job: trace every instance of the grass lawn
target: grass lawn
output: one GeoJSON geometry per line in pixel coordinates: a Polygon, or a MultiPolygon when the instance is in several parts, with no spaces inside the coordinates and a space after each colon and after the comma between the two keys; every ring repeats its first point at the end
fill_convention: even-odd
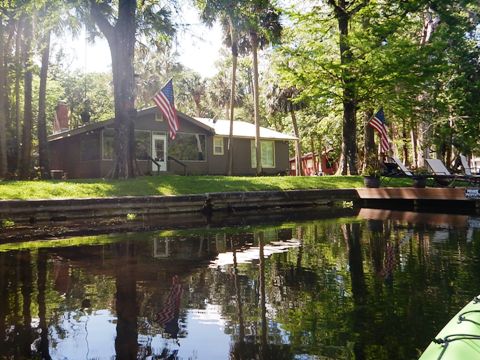
{"type": "MultiPolygon", "coordinates": [[[[172,195],[236,191],[281,190],[304,189],[334,189],[363,187],[363,178],[359,176],[335,176],[293,177],[289,176],[275,177],[237,177],[215,176],[187,176],[165,175],[161,176],[140,177],[130,180],[81,179],[77,180],[23,181],[0,181],[0,199],[43,199],[66,198],[104,197],[127,196],[172,195]]],[[[382,186],[411,186],[411,179],[388,179],[382,182],[382,186]]]]}

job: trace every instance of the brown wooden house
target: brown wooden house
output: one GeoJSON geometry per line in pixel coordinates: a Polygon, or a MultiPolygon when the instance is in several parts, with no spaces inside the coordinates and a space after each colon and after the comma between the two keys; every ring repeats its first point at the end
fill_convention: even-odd
{"type": "MultiPolygon", "coordinates": [[[[229,120],[196,119],[179,112],[180,129],[174,141],[168,138],[168,125],[156,107],[138,111],[135,121],[135,131],[137,164],[144,174],[168,173],[172,174],[221,175],[227,172],[227,152],[229,120]]],[[[82,127],[49,135],[50,161],[52,170],[65,174],[69,178],[95,178],[108,176],[113,164],[113,155],[114,120],[88,124],[82,127]]],[[[287,174],[289,167],[288,141],[295,141],[295,137],[261,127],[260,132],[263,170],[265,174],[287,174]]],[[[254,151],[255,126],[252,124],[241,121],[234,121],[233,162],[233,175],[254,175],[256,170],[254,151]]]]}

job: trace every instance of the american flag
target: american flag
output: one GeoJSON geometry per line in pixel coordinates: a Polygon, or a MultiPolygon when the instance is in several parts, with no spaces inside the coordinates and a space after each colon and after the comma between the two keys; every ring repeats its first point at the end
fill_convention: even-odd
{"type": "Polygon", "coordinates": [[[153,100],[158,107],[161,112],[168,123],[169,127],[170,138],[173,140],[174,139],[179,128],[179,124],[177,114],[174,103],[174,97],[172,79],[170,79],[166,84],[153,98],[153,100]]]}
{"type": "Polygon", "coordinates": [[[384,113],[382,108],[370,119],[369,124],[371,126],[379,133],[381,146],[381,150],[384,154],[385,153],[390,149],[390,141],[388,137],[386,123],[384,113]]]}
{"type": "Polygon", "coordinates": [[[169,294],[165,302],[161,311],[157,315],[156,320],[164,327],[171,321],[175,319],[179,312],[181,296],[183,291],[183,287],[177,275],[172,278],[172,286],[170,290],[169,294]]]}

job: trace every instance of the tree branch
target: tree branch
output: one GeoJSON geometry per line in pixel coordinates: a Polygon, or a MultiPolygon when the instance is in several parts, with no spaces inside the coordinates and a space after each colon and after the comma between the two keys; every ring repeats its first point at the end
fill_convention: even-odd
{"type": "Polygon", "coordinates": [[[328,0],[328,2],[334,9],[337,13],[345,13],[346,11],[346,10],[337,4],[335,0],[328,0]]]}
{"type": "Polygon", "coordinates": [[[90,11],[91,15],[100,31],[102,32],[109,42],[113,40],[114,32],[114,26],[111,25],[107,18],[102,12],[99,3],[94,0],[90,0],[90,11]]]}
{"type": "Polygon", "coordinates": [[[349,16],[353,16],[354,15],[363,8],[367,5],[368,5],[369,1],[370,0],[363,0],[363,1],[351,10],[349,12],[349,16]]]}

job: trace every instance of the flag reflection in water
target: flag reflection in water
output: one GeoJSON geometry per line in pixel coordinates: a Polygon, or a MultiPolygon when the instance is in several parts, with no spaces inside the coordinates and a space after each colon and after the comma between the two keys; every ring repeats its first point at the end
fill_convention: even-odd
{"type": "Polygon", "coordinates": [[[157,314],[156,321],[163,327],[165,335],[171,338],[177,338],[178,332],[179,331],[178,320],[180,306],[180,302],[183,290],[183,287],[178,276],[176,275],[172,277],[172,286],[170,290],[169,294],[164,304],[162,310],[157,314]]]}

